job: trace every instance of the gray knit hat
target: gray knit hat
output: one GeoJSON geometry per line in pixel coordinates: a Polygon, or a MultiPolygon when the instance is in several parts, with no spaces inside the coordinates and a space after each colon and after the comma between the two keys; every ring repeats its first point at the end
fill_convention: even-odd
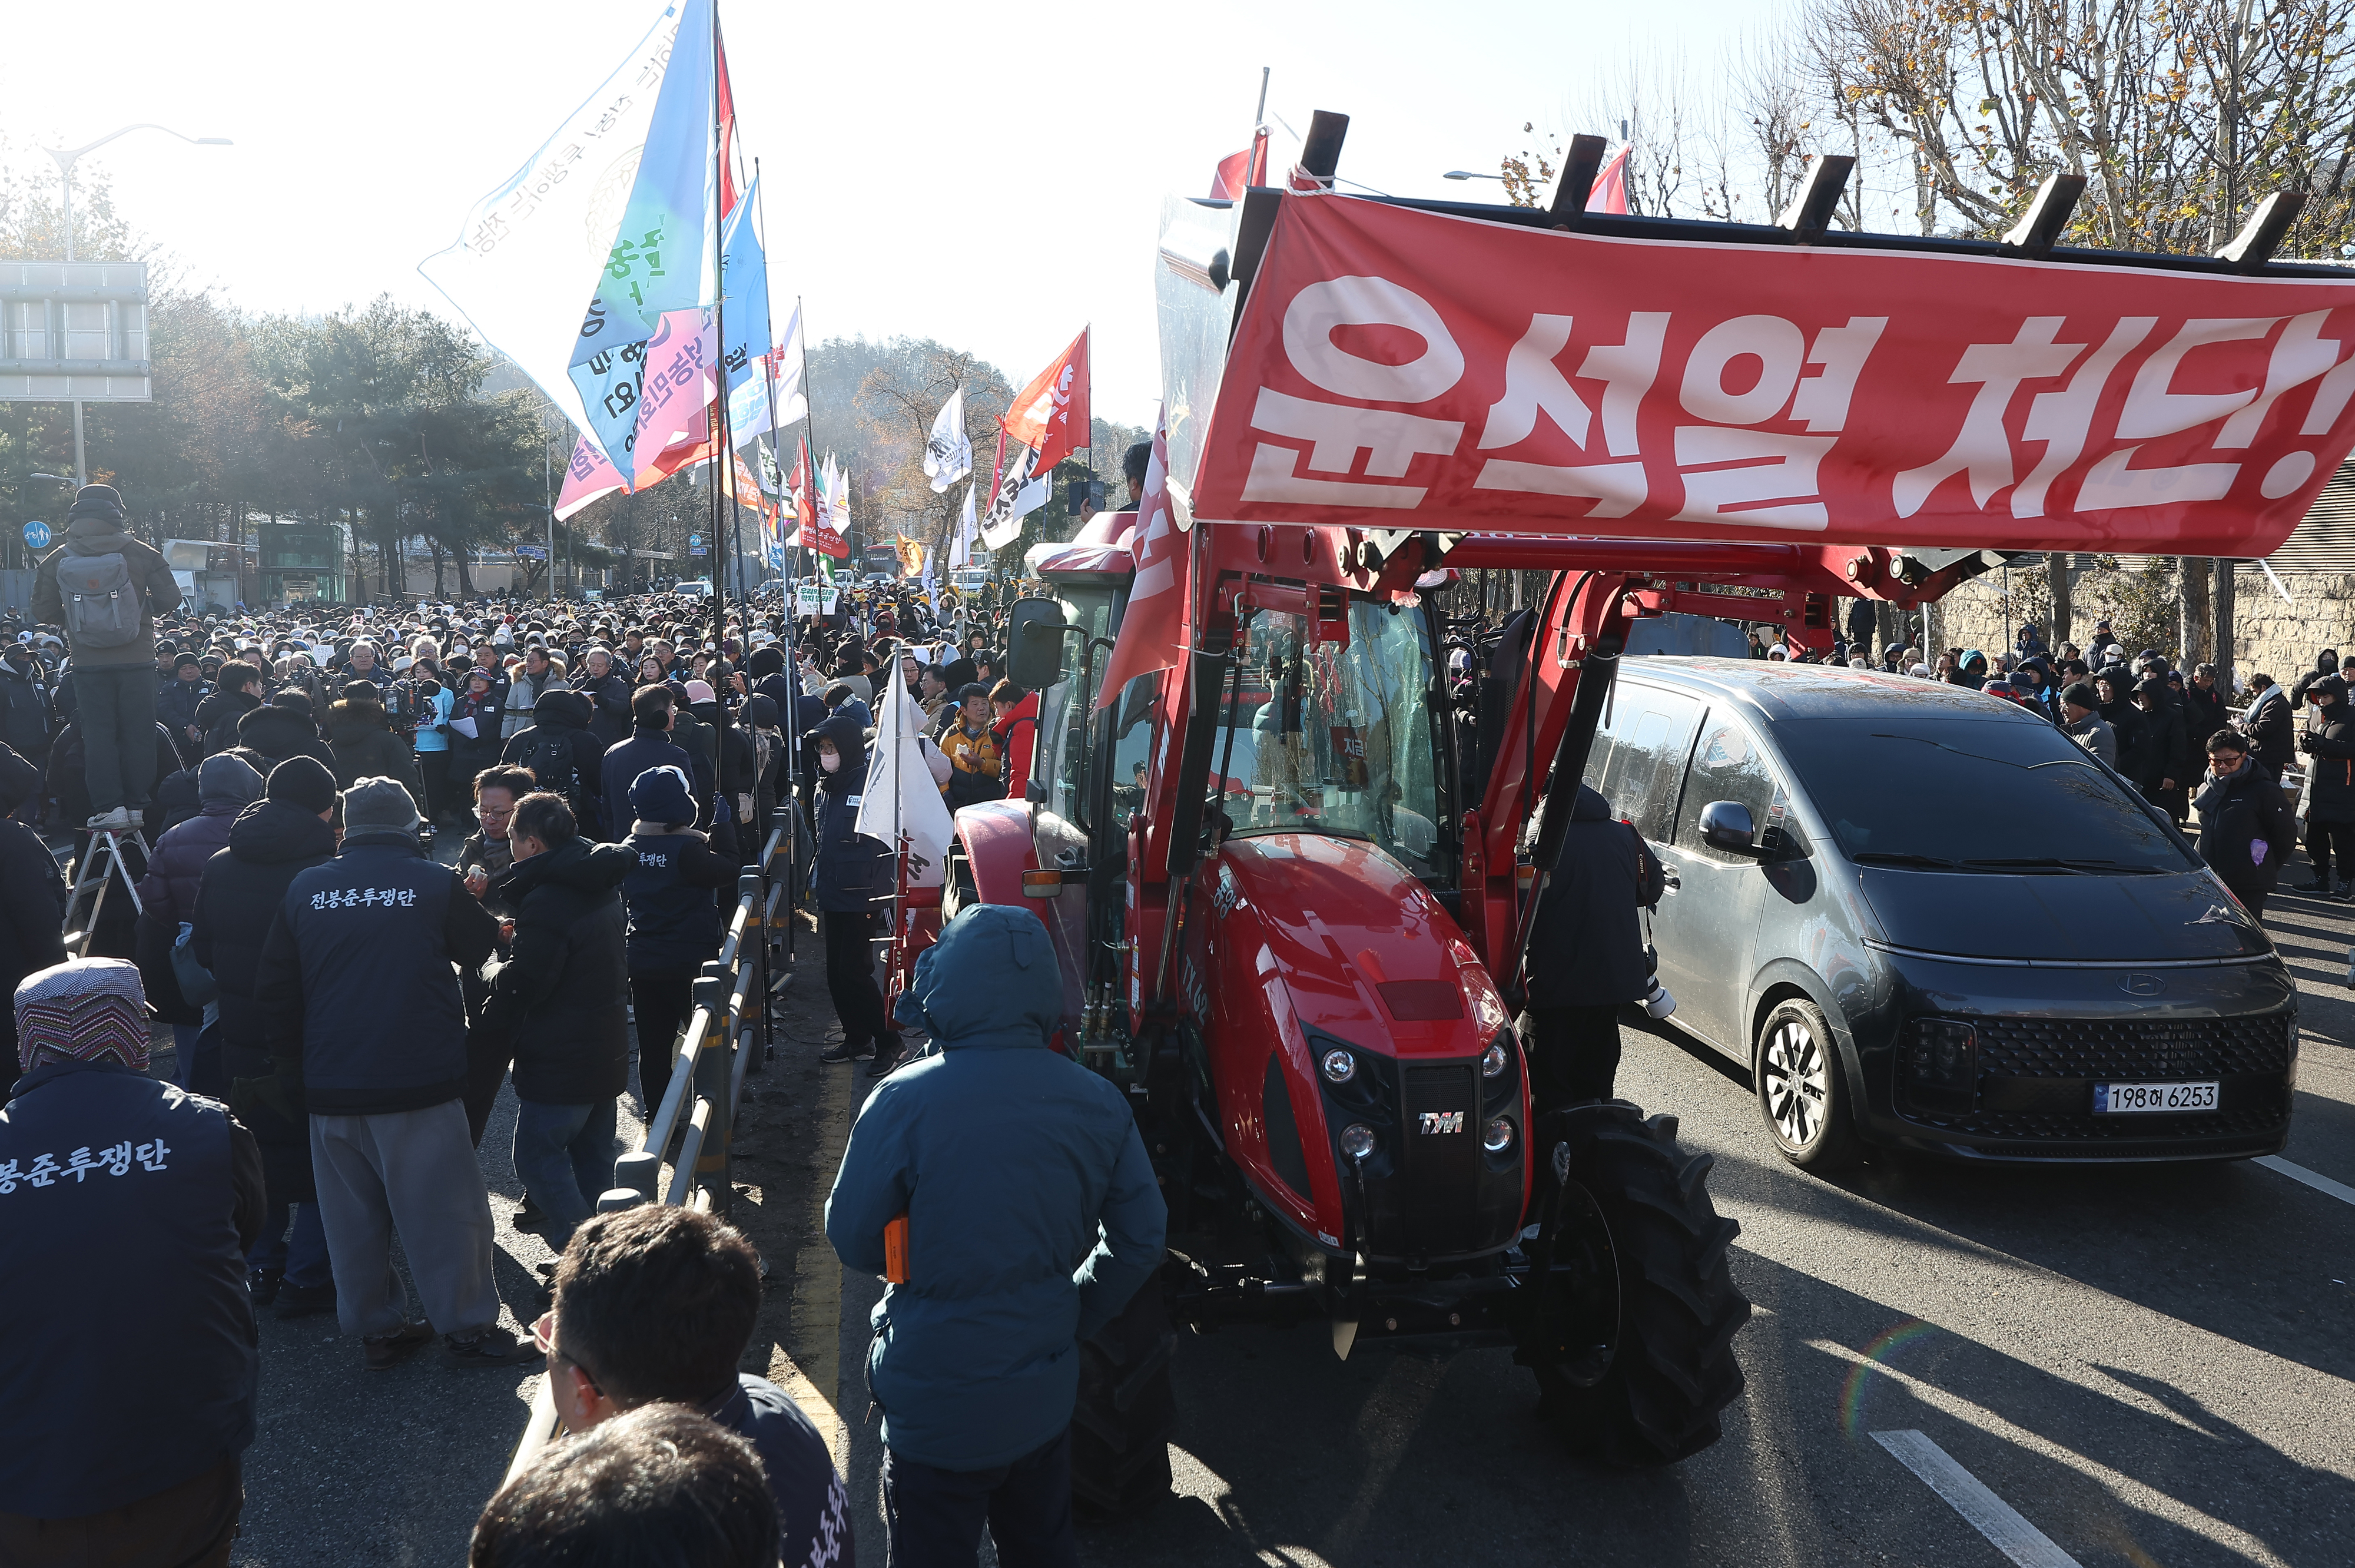
{"type": "Polygon", "coordinates": [[[392,831],[414,834],[421,819],[406,786],[389,777],[361,778],[342,793],[346,836],[392,831]]]}

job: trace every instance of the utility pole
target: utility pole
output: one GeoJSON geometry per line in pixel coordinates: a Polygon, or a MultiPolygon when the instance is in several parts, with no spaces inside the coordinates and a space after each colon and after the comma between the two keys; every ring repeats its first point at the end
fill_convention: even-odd
{"type": "MultiPolygon", "coordinates": [[[[69,263],[76,261],[72,201],[72,171],[80,157],[129,132],[141,129],[155,129],[197,145],[231,145],[229,139],[210,137],[193,138],[157,124],[142,123],[123,126],[91,143],[74,149],[45,148],[59,168],[62,190],[62,211],[65,233],[65,261],[69,263]]],[[[70,400],[74,429],[76,485],[86,485],[89,482],[85,454],[83,403],[80,399],[70,400]]]]}

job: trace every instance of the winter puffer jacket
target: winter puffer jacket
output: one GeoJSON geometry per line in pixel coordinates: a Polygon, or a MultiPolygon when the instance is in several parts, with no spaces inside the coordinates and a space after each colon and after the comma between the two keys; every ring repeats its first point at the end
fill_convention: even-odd
{"type": "Polygon", "coordinates": [[[326,727],[338,789],[348,789],[362,777],[387,777],[404,784],[414,802],[422,794],[415,771],[413,749],[392,733],[385,709],[378,703],[340,699],[330,705],[326,727]]]}
{"type": "Polygon", "coordinates": [[[517,864],[494,885],[494,894],[517,910],[511,957],[491,974],[491,995],[477,1029],[489,1040],[513,1042],[515,1090],[520,1098],[539,1104],[580,1105],[612,1098],[626,1090],[628,1041],[625,918],[620,888],[636,857],[625,848],[577,838],[517,864]]]}
{"type": "Polygon", "coordinates": [[[261,954],[289,885],[299,872],[335,858],[335,835],[328,822],[297,805],[264,799],[245,809],[230,827],[228,848],[207,863],[191,920],[193,955],[213,974],[217,985],[224,1076],[229,1081],[231,1104],[261,1148],[267,1183],[273,1200],[309,1200],[315,1193],[302,1095],[299,1056],[274,1065],[263,1044],[261,1020],[254,999],[261,954]]]}
{"type": "Polygon", "coordinates": [[[591,729],[602,745],[617,744],[629,735],[633,723],[630,709],[631,686],[619,673],[609,673],[601,679],[583,673],[579,678],[578,690],[591,700],[593,708],[591,729]]]}
{"type": "Polygon", "coordinates": [[[238,743],[260,752],[272,767],[295,755],[310,756],[333,771],[336,765],[334,753],[320,737],[313,719],[290,708],[266,704],[240,717],[237,724],[238,743]]]}
{"type": "Polygon", "coordinates": [[[1605,1006],[1639,999],[1645,995],[1651,970],[1646,961],[1637,910],[1661,896],[1660,871],[1636,828],[1612,817],[1608,801],[1590,786],[1581,784],[1555,864],[1540,901],[1528,953],[1529,1000],[1533,1008],[1605,1006]]]}
{"type": "MultiPolygon", "coordinates": [[[[2308,820],[2318,824],[2355,823],[2355,724],[2346,716],[2350,699],[2342,698],[2325,710],[2329,716],[2299,741],[2312,782],[2308,808],[2308,820]]],[[[2309,700],[2309,707],[2322,707],[2309,700]]]]}
{"type": "Polygon", "coordinates": [[[185,732],[188,727],[202,728],[201,715],[205,704],[214,694],[212,687],[201,679],[191,682],[175,678],[161,685],[156,698],[155,715],[172,732],[176,745],[182,747],[194,762],[198,744],[190,741],[185,732]]]}
{"type": "Polygon", "coordinates": [[[214,691],[198,705],[194,720],[202,731],[201,754],[209,756],[239,744],[239,724],[244,715],[261,707],[261,699],[249,689],[214,691]]]}
{"type": "Polygon", "coordinates": [[[821,910],[837,912],[873,912],[877,900],[891,891],[893,877],[891,849],[880,841],[858,835],[856,822],[868,770],[862,729],[856,720],[837,713],[817,727],[814,738],[833,741],[842,760],[836,773],[819,772],[815,805],[816,848],[812,878],[821,910]]]}
{"type": "Polygon", "coordinates": [[[692,970],[718,955],[722,934],[716,891],[733,886],[741,869],[715,852],[704,835],[688,828],[637,820],[624,846],[634,857],[623,888],[628,914],[627,939],[629,967],[634,972],[692,970]]]}
{"type": "Polygon", "coordinates": [[[909,1217],[908,1283],[890,1285],[874,1309],[868,1377],[892,1453],[939,1468],[967,1472],[1007,1464],[1052,1439],[1071,1423],[1082,1342],[1108,1324],[1160,1264],[1167,1215],[1131,1111],[1117,1086],[1048,1047],[1062,1005],[1054,953],[1039,918],[1024,909],[983,905],[960,913],[919,960],[912,987],[899,1001],[898,1022],[929,1029],[937,1053],[891,1074],[870,1094],[855,1125],[826,1210],[826,1235],[847,1267],[884,1273],[883,1227],[900,1212],[909,1217]]]}
{"type": "Polygon", "coordinates": [[[540,787],[564,794],[584,832],[595,837],[602,828],[602,763],[605,747],[590,728],[594,708],[589,697],[553,684],[540,693],[532,709],[532,723],[506,741],[499,762],[531,768],[540,787]],[[569,770],[557,760],[566,753],[570,756],[569,770]],[[567,778],[553,776],[570,771],[567,778]]]}
{"type": "Polygon", "coordinates": [[[170,828],[155,842],[154,855],[138,889],[144,912],[165,923],[176,936],[177,923],[192,921],[204,869],[214,855],[228,846],[233,823],[243,810],[262,795],[264,781],[251,767],[234,756],[207,758],[197,771],[200,814],[170,828]]]}
{"type": "Polygon", "coordinates": [[[334,858],[336,848],[333,827],[314,813],[286,802],[262,799],[239,813],[229,827],[225,850],[206,862],[189,918],[193,955],[212,973],[220,993],[220,1020],[228,1074],[232,1080],[263,1072],[261,1022],[254,1011],[256,972],[265,941],[289,885],[299,871],[334,858]]]}

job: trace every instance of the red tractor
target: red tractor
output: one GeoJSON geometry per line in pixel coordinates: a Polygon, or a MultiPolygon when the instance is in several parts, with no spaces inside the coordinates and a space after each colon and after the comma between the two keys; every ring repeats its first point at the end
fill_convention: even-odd
{"type": "MultiPolygon", "coordinates": [[[[1583,137],[1550,208],[1481,208],[1333,195],[1342,118],[1320,114],[1289,189],[1169,207],[1156,278],[1168,403],[1145,502],[1033,557],[1052,596],[1018,603],[1009,635],[1012,678],[1040,696],[1028,798],[965,808],[932,888],[904,878],[894,977],[966,903],[1028,901],[1061,955],[1064,1051],[1125,1087],[1163,1177],[1172,1221],[1166,1282],[1088,1347],[1073,1449],[1080,1498],[1111,1510],[1165,1492],[1175,1327],[1323,1323],[1336,1349],[1508,1347],[1533,1373],[1548,1420],[1577,1451],[1623,1465],[1673,1463],[1710,1444],[1742,1382],[1732,1343],[1750,1309],[1727,1269],[1736,1226],[1710,1205],[1707,1157],[1678,1147],[1676,1118],[1614,1100],[1535,1116],[1514,1012],[1533,913],[1632,624],[1671,610],[1785,624],[1802,647],[1830,644],[1836,594],[1918,604],[2014,549],[2116,546],[2253,554],[2280,539],[2346,449],[2339,325],[2355,339],[2355,286],[2266,265],[2277,209],[2227,262],[2053,251],[2070,191],[2048,192],[2009,246],[1826,233],[1845,167],[1828,158],[1779,228],[1584,215],[1598,143],[1583,137]],[[2218,387],[2254,377],[2278,409],[2238,438],[2243,467],[2282,451],[2268,479],[2206,476],[2200,503],[2094,510],[2104,451],[2035,389],[2082,386],[2089,345],[2111,357],[2086,401],[2091,422],[2131,434],[2132,388],[2231,414],[2218,387]],[[1899,352],[1902,304],[1941,302],[1924,338],[1975,330],[1939,293],[1975,276],[1987,313],[2014,311],[2006,291],[2063,297],[2000,347],[2045,347],[1991,413],[1966,371],[1899,352]],[[1483,638],[1457,608],[1462,572],[1491,567],[1553,571],[1543,602],[1483,638]],[[2115,301],[2075,345],[2083,276],[2134,267],[2175,290],[2136,334],[2115,301]],[[1981,483],[2024,420],[2050,455],[2076,442],[2059,479],[2010,467],[2008,496],[2073,485],[2074,506],[2001,504],[1981,483]],[[1890,310],[1850,297],[1793,304],[1788,272],[1855,293],[1833,265],[1870,262],[1890,310]],[[2188,366],[2183,332],[2230,317],[2254,359],[2188,366]],[[1572,318],[1603,317],[1582,363],[1572,318]]],[[[2127,482],[2174,450],[2154,432],[2127,482]]]]}

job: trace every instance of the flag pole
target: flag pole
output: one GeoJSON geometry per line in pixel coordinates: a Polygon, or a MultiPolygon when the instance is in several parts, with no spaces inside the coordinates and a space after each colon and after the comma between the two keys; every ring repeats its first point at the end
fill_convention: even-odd
{"type": "MultiPolygon", "coordinates": [[[[815,484],[814,431],[815,427],[815,397],[808,367],[807,346],[809,332],[804,296],[796,295],[796,318],[800,325],[800,349],[802,360],[801,382],[805,407],[804,421],[803,453],[800,464],[806,485],[815,484]]],[[[814,542],[806,538],[796,505],[796,537],[803,541],[797,548],[805,552],[815,549],[814,542]]],[[[796,564],[804,571],[812,570],[805,557],[796,564]]],[[[810,522],[815,522],[815,510],[813,503],[810,522]]]]}
{"type": "MultiPolygon", "coordinates": [[[[795,957],[796,912],[799,908],[799,869],[796,850],[799,824],[798,734],[800,684],[800,656],[794,604],[783,603],[787,710],[780,714],[786,789],[781,842],[786,864],[785,945],[788,961],[795,957]]],[[[768,435],[772,458],[779,463],[781,492],[784,491],[774,394],[774,368],[769,357],[773,347],[773,319],[767,308],[768,290],[762,287],[764,309],[762,373],[770,421],[768,435]]],[[[754,158],[755,210],[753,217],[766,266],[765,192],[760,187],[761,160],[754,158]]],[[[778,523],[782,543],[782,506],[786,497],[781,493],[778,523]]],[[[785,557],[781,548],[777,565],[783,571],[785,557]]],[[[796,537],[800,522],[796,512],[796,537]]]]}
{"type": "MultiPolygon", "coordinates": [[[[723,222],[720,203],[726,182],[724,125],[719,101],[723,55],[717,3],[710,14],[712,142],[711,196],[707,216],[714,268],[713,332],[720,361],[717,372],[718,394],[707,414],[708,435],[718,439],[711,474],[711,539],[716,549],[724,533],[719,525],[719,496],[724,464],[734,459],[729,427],[725,352],[723,222]]],[[[724,777],[730,719],[730,706],[722,694],[715,691],[719,735],[718,755],[715,759],[715,825],[719,804],[731,805],[724,777]]],[[[726,569],[712,572],[715,638],[720,658],[725,658],[727,618],[726,569]]],[[[732,495],[732,473],[726,475],[732,495]]]]}

